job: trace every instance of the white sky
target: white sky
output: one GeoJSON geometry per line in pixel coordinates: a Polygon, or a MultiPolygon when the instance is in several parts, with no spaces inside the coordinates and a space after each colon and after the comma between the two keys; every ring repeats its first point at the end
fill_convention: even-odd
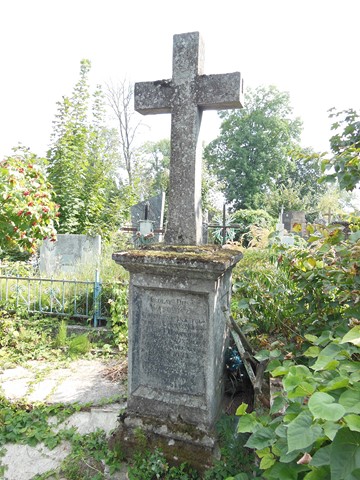
{"type": "MultiPolygon", "coordinates": [[[[44,155],[49,144],[53,120],[57,110],[56,103],[64,95],[70,94],[79,77],[80,59],[87,58],[92,61],[91,84],[120,80],[126,77],[134,81],[146,81],[170,78],[172,69],[172,35],[199,30],[205,41],[205,74],[240,71],[247,86],[275,85],[281,90],[289,91],[294,111],[304,122],[303,146],[311,146],[316,150],[327,150],[330,131],[327,110],[334,106],[339,109],[360,108],[359,92],[360,0],[180,0],[0,0],[0,156],[10,155],[12,148],[20,142],[39,155],[44,155]]],[[[144,118],[151,130],[154,141],[168,135],[170,122],[169,114],[144,118]]],[[[216,136],[218,123],[216,112],[205,112],[203,122],[203,137],[209,141],[216,136]]]]}

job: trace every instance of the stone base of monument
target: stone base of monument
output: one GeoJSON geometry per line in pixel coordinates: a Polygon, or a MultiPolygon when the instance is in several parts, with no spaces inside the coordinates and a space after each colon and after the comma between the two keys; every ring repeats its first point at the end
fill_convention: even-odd
{"type": "Polygon", "coordinates": [[[217,452],[213,432],[214,426],[221,412],[224,395],[225,350],[228,338],[227,320],[229,315],[231,290],[231,271],[242,255],[238,249],[228,249],[213,245],[196,246],[153,245],[140,250],[134,250],[113,254],[113,259],[130,272],[129,305],[128,403],[127,416],[119,431],[123,443],[128,438],[130,446],[136,438],[136,431],[142,430],[150,442],[159,443],[164,447],[171,446],[172,455],[184,460],[186,451],[198,452],[195,457],[209,458],[217,452]]]}
{"type": "Polygon", "coordinates": [[[109,442],[109,447],[114,450],[119,450],[124,457],[128,459],[133,458],[134,454],[141,452],[152,451],[156,448],[160,449],[171,466],[178,466],[185,462],[201,473],[211,466],[215,459],[220,459],[220,452],[215,434],[204,426],[187,424],[181,421],[175,422],[165,418],[155,418],[152,416],[136,416],[132,414],[123,418],[119,427],[112,436],[109,442]]]}

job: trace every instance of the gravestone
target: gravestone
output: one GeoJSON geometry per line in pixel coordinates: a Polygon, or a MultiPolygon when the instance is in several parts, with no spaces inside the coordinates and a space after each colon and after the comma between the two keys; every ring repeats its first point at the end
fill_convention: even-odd
{"type": "MultiPolygon", "coordinates": [[[[165,199],[165,192],[161,193],[161,194],[154,196],[131,207],[131,222],[133,226],[139,227],[140,221],[144,221],[144,212],[148,206],[147,212],[148,212],[146,220],[153,222],[153,230],[162,230],[163,228],[164,213],[165,199]]],[[[153,241],[158,242],[162,240],[162,234],[156,233],[153,241]]]]}
{"type": "Polygon", "coordinates": [[[49,277],[65,274],[76,274],[83,267],[93,266],[95,270],[98,266],[100,261],[101,251],[101,235],[92,236],[72,234],[57,234],[57,242],[52,242],[48,239],[44,241],[40,248],[40,261],[39,266],[41,275],[49,277]]]}
{"type": "Polygon", "coordinates": [[[283,212],[282,218],[284,226],[288,233],[292,233],[295,224],[301,225],[301,231],[299,232],[301,236],[305,236],[306,234],[306,225],[305,212],[301,211],[287,211],[283,212]]]}
{"type": "Polygon", "coordinates": [[[130,272],[129,309],[128,398],[127,411],[113,441],[121,444],[122,452],[131,454],[131,446],[136,445],[136,432],[140,429],[146,436],[148,448],[159,446],[171,460],[186,461],[196,467],[208,465],[216,451],[214,425],[220,414],[223,399],[225,352],[228,337],[227,322],[230,302],[232,269],[242,256],[239,250],[201,244],[202,219],[200,213],[201,163],[195,152],[202,111],[209,108],[241,108],[241,78],[239,73],[224,75],[203,75],[203,48],[199,33],[174,35],[173,62],[173,79],[135,84],[135,108],[143,114],[168,112],[172,113],[169,212],[164,244],[113,254],[113,259],[130,272]]]}
{"type": "Polygon", "coordinates": [[[135,83],[135,110],[145,115],[150,114],[171,113],[171,148],[168,222],[165,234],[165,243],[170,244],[197,245],[202,243],[201,186],[201,156],[197,146],[203,110],[215,110],[241,108],[242,102],[243,86],[240,73],[209,75],[204,75],[204,48],[202,40],[198,32],[174,35],[173,44],[173,74],[172,79],[149,82],[135,83]]]}
{"type": "Polygon", "coordinates": [[[281,243],[281,244],[290,246],[294,245],[294,237],[288,234],[290,233],[286,230],[283,221],[284,209],[282,206],[279,216],[278,222],[276,225],[276,230],[281,243]]]}

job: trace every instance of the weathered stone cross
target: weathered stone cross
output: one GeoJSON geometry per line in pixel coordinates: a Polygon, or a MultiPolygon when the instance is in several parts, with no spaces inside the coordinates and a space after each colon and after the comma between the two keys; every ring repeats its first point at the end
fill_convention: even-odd
{"type": "Polygon", "coordinates": [[[150,82],[135,83],[135,110],[142,114],[171,113],[171,152],[168,220],[165,236],[165,244],[192,245],[201,244],[202,237],[201,190],[201,156],[197,154],[197,144],[203,110],[217,110],[242,107],[242,85],[241,76],[239,72],[229,74],[203,75],[204,52],[203,43],[198,32],[174,35],[173,42],[173,79],[150,82]]]}

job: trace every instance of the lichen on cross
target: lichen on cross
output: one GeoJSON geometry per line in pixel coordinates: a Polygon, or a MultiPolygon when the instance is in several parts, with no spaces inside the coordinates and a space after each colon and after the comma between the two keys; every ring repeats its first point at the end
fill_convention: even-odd
{"type": "Polygon", "coordinates": [[[165,243],[176,245],[198,245],[202,243],[201,182],[201,156],[197,150],[197,146],[202,114],[203,110],[215,110],[241,108],[242,104],[243,87],[240,73],[208,75],[203,75],[204,53],[203,42],[198,32],[173,35],[173,79],[148,82],[135,83],[135,110],[144,115],[150,114],[171,113],[171,145],[168,220],[165,235],[165,243]]]}

